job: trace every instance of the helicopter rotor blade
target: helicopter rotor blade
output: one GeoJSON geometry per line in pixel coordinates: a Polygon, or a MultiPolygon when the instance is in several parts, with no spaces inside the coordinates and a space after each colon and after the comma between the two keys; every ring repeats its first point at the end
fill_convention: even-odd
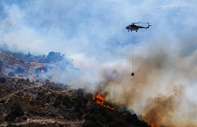
{"type": "Polygon", "coordinates": [[[142,23],[140,22],[132,22],[135,24],[142,23]]]}

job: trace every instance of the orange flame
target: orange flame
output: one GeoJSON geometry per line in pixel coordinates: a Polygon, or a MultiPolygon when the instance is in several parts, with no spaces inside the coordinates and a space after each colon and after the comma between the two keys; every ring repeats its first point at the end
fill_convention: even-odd
{"type": "Polygon", "coordinates": [[[107,94],[106,93],[103,97],[103,95],[99,95],[99,93],[94,97],[93,98],[94,101],[96,98],[96,103],[102,105],[102,106],[110,109],[116,111],[115,109],[110,107],[111,106],[104,105],[104,102],[106,98],[107,94]]]}
{"type": "Polygon", "coordinates": [[[43,68],[41,71],[43,74],[45,72],[43,68]]]}
{"type": "Polygon", "coordinates": [[[155,124],[150,124],[151,127],[157,127],[157,125],[155,124]]]}
{"type": "Polygon", "coordinates": [[[50,80],[49,78],[49,82],[54,83],[50,80]]]}
{"type": "Polygon", "coordinates": [[[86,96],[84,90],[81,91],[83,91],[83,95],[86,96]]]}

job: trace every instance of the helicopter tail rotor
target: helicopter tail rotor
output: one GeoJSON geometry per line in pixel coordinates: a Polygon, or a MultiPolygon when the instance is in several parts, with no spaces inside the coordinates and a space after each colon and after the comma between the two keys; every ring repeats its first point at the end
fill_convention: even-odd
{"type": "Polygon", "coordinates": [[[152,25],[149,25],[149,22],[147,22],[148,26],[147,28],[148,28],[152,25]]]}

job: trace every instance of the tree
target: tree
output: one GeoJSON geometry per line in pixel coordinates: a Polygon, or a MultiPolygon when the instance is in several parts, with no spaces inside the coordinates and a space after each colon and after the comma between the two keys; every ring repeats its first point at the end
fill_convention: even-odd
{"type": "Polygon", "coordinates": [[[90,121],[88,122],[84,122],[83,127],[93,127],[94,126],[94,122],[90,121]]]}
{"type": "Polygon", "coordinates": [[[0,66],[3,66],[3,63],[0,59],[0,66]]]}
{"type": "Polygon", "coordinates": [[[62,101],[62,105],[66,106],[66,108],[71,108],[72,106],[72,100],[69,98],[71,97],[65,96],[62,101]]]}
{"type": "Polygon", "coordinates": [[[134,114],[128,113],[127,116],[126,121],[131,123],[136,120],[138,120],[138,118],[136,114],[134,114]]]}
{"type": "Polygon", "coordinates": [[[94,127],[104,127],[104,124],[100,122],[95,122],[94,125],[94,127]]]}
{"type": "Polygon", "coordinates": [[[64,125],[63,124],[59,124],[59,127],[64,127],[64,125]]]}
{"type": "Polygon", "coordinates": [[[26,70],[20,67],[17,67],[15,71],[15,73],[18,73],[16,74],[20,73],[24,73],[25,71],[26,70]]]}
{"type": "Polygon", "coordinates": [[[18,126],[10,123],[6,126],[9,127],[16,127],[18,126]]]}
{"type": "Polygon", "coordinates": [[[24,115],[24,110],[20,103],[18,102],[14,102],[16,103],[12,103],[11,107],[10,110],[11,108],[11,113],[16,115],[20,116],[24,115]]]}
{"type": "Polygon", "coordinates": [[[0,59],[0,73],[2,71],[3,65],[3,63],[0,59]]]}
{"type": "Polygon", "coordinates": [[[21,63],[25,63],[25,60],[20,59],[19,62],[21,63]]]}
{"type": "Polygon", "coordinates": [[[104,118],[101,114],[97,114],[96,116],[98,121],[103,123],[106,122],[105,116],[104,118]]]}
{"type": "Polygon", "coordinates": [[[109,127],[122,127],[118,125],[117,124],[113,122],[109,124],[109,127]]]}
{"type": "Polygon", "coordinates": [[[129,114],[131,113],[127,114],[127,116],[126,121],[133,124],[137,126],[143,127],[147,127],[147,123],[143,121],[138,120],[138,118],[136,114],[129,114]]]}
{"type": "Polygon", "coordinates": [[[0,79],[0,83],[6,83],[7,79],[5,77],[1,77],[0,79]]]}
{"type": "Polygon", "coordinates": [[[113,115],[110,113],[109,112],[106,116],[106,121],[110,122],[113,121],[113,115]]]}
{"type": "Polygon", "coordinates": [[[59,94],[56,98],[58,100],[63,100],[64,96],[63,98],[63,95],[59,94]]]}
{"type": "Polygon", "coordinates": [[[93,121],[94,122],[98,121],[97,120],[96,116],[94,114],[90,114],[89,116],[89,120],[93,121]]]}
{"type": "Polygon", "coordinates": [[[123,121],[114,121],[110,123],[109,126],[110,127],[128,127],[128,125],[123,121]]]}
{"type": "Polygon", "coordinates": [[[13,72],[9,72],[8,75],[11,76],[15,76],[15,73],[13,72]]]}
{"type": "Polygon", "coordinates": [[[83,116],[84,112],[82,108],[80,108],[79,113],[80,116],[83,116]]]}

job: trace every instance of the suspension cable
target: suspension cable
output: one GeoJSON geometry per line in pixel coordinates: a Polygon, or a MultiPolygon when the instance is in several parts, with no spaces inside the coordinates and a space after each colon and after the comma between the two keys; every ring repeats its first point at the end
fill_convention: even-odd
{"type": "Polygon", "coordinates": [[[134,34],[133,36],[134,32],[132,32],[132,69],[134,69],[134,34]]]}

